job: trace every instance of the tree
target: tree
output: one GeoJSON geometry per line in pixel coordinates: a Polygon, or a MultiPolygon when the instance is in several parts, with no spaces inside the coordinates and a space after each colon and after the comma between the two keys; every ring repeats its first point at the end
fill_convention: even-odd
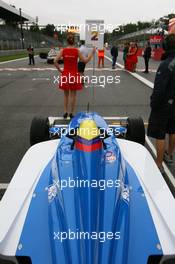
{"type": "Polygon", "coordinates": [[[47,26],[41,30],[43,34],[48,36],[53,37],[54,35],[55,30],[55,26],[52,24],[47,24],[49,25],[45,25],[47,26]]]}
{"type": "MultiPolygon", "coordinates": [[[[152,26],[157,27],[161,27],[166,30],[168,29],[169,19],[174,18],[175,16],[175,14],[171,13],[166,16],[162,17],[155,21],[156,20],[149,21],[151,22],[145,21],[146,22],[139,21],[136,23],[130,23],[121,25],[116,29],[114,29],[111,35],[113,37],[120,37],[127,34],[136,32],[137,31],[142,30],[148,28],[149,28],[152,26]]],[[[109,36],[108,37],[109,39],[109,36]]]]}
{"type": "Polygon", "coordinates": [[[104,34],[104,43],[110,43],[112,38],[112,34],[111,33],[106,31],[104,34]]]}
{"type": "Polygon", "coordinates": [[[30,26],[30,31],[33,32],[39,32],[40,30],[38,26],[39,25],[34,25],[30,26]]]}
{"type": "Polygon", "coordinates": [[[131,23],[124,25],[123,28],[124,33],[127,34],[135,32],[138,30],[137,24],[131,23]]]}
{"type": "Polygon", "coordinates": [[[67,32],[65,32],[57,31],[58,39],[61,43],[62,43],[66,42],[67,36],[67,32]]]}
{"type": "Polygon", "coordinates": [[[152,23],[150,22],[144,22],[138,21],[137,24],[138,30],[142,30],[150,27],[152,23]]]}

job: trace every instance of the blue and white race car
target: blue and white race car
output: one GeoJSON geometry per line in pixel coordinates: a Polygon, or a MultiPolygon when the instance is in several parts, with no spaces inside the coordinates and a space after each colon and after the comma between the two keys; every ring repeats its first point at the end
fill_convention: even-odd
{"type": "Polygon", "coordinates": [[[0,204],[0,258],[2,263],[63,264],[130,264],[175,263],[175,200],[164,179],[160,173],[151,155],[143,145],[145,140],[144,125],[142,119],[134,119],[122,120],[121,124],[114,124],[108,125],[106,121],[96,113],[88,113],[80,112],[69,123],[61,121],[56,118],[34,118],[31,127],[30,140],[32,145],[23,158],[0,204]]]}

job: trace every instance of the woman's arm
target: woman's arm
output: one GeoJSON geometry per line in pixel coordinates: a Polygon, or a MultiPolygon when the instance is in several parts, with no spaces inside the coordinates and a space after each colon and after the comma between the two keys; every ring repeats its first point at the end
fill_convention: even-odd
{"type": "Polygon", "coordinates": [[[84,58],[84,57],[78,49],[78,54],[80,61],[85,62],[83,63],[87,63],[92,59],[93,55],[94,54],[96,49],[94,47],[93,49],[90,54],[89,54],[87,58],[84,58]]]}
{"type": "Polygon", "coordinates": [[[128,56],[133,54],[131,52],[131,47],[129,47],[127,54],[128,56]]]}
{"type": "Polygon", "coordinates": [[[62,71],[58,62],[63,56],[63,49],[61,49],[59,53],[55,59],[54,62],[55,67],[59,70],[58,71],[62,73],[64,71],[62,71]]]}

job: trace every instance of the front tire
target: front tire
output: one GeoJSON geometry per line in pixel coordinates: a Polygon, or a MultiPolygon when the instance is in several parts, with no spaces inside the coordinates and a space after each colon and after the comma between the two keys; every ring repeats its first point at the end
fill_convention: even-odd
{"type": "Polygon", "coordinates": [[[47,64],[54,64],[54,60],[52,59],[47,59],[47,64]]]}
{"type": "Polygon", "coordinates": [[[141,117],[137,117],[139,118],[128,118],[127,121],[127,128],[126,139],[132,141],[139,143],[143,145],[145,145],[145,128],[143,120],[141,117]]]}
{"type": "Polygon", "coordinates": [[[34,117],[31,124],[30,133],[30,142],[31,146],[36,144],[42,142],[49,140],[49,122],[48,118],[36,117],[34,117]]]}

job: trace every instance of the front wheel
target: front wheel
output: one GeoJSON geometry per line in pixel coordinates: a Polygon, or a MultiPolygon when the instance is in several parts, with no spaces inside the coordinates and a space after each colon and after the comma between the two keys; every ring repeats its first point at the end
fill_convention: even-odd
{"type": "Polygon", "coordinates": [[[132,141],[139,143],[143,145],[145,145],[145,128],[143,120],[141,117],[137,117],[139,118],[128,118],[127,121],[127,128],[126,139],[132,141]]]}
{"type": "Polygon", "coordinates": [[[54,60],[52,59],[47,59],[47,64],[54,64],[54,60]]]}
{"type": "Polygon", "coordinates": [[[30,133],[30,142],[31,146],[41,142],[49,140],[49,122],[48,118],[36,117],[34,117],[31,124],[30,133]]]}

